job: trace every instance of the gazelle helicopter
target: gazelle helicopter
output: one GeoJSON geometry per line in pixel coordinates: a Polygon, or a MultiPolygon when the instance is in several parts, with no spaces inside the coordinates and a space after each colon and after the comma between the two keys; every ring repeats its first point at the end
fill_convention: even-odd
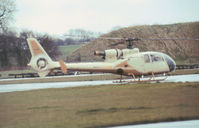
{"type": "MultiPolygon", "coordinates": [[[[111,73],[121,75],[121,78],[119,82],[123,82],[122,79],[122,75],[132,76],[132,82],[142,81],[140,79],[136,80],[136,76],[138,76],[151,75],[152,77],[146,81],[162,80],[166,79],[166,75],[164,79],[155,79],[155,74],[164,74],[166,73],[175,71],[176,65],[175,61],[169,56],[167,54],[159,52],[147,51],[149,52],[140,52],[138,48],[133,48],[132,46],[134,41],[145,40],[161,40],[159,39],[154,39],[132,38],[116,38],[102,37],[100,38],[107,39],[122,40],[128,42],[128,47],[125,49],[119,50],[121,49],[110,49],[103,51],[95,51],[94,54],[98,56],[102,56],[105,59],[104,62],[95,62],[73,63],[67,63],[61,60],[62,61],[53,61],[48,55],[37,40],[34,38],[28,38],[27,40],[30,50],[32,57],[30,63],[27,65],[30,66],[35,70],[37,71],[40,77],[43,77],[50,73],[51,73],[56,69],[61,69],[62,73],[67,73],[67,70],[78,71],[98,72],[107,73],[111,73]]],[[[194,40],[192,39],[179,39],[182,40],[194,40]]],[[[175,39],[164,39],[167,40],[177,40],[175,39]]]]}

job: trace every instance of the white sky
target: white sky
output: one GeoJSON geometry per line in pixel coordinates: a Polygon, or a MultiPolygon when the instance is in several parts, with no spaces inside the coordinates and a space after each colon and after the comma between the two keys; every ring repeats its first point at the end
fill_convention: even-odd
{"type": "Polygon", "coordinates": [[[70,29],[81,28],[92,31],[97,32],[106,32],[116,26],[120,26],[125,27],[134,25],[157,24],[167,24],[181,22],[199,21],[199,0],[16,0],[17,6],[17,11],[15,15],[15,23],[12,25],[20,30],[25,29],[32,30],[38,32],[46,32],[50,34],[62,34],[66,33],[70,29]]]}

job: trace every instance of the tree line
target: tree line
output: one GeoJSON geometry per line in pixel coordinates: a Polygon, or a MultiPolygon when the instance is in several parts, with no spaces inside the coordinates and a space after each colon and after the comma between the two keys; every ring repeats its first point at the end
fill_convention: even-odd
{"type": "MultiPolygon", "coordinates": [[[[94,38],[91,35],[87,36],[84,35],[88,34],[84,29],[85,33],[78,34],[76,33],[81,29],[75,29],[72,31],[77,31],[73,34],[76,36],[79,35],[78,38],[70,37],[66,37],[62,39],[58,38],[55,38],[47,34],[42,34],[34,33],[30,31],[24,31],[19,34],[16,33],[12,31],[5,31],[2,33],[0,33],[0,70],[5,70],[10,69],[15,67],[19,68],[20,67],[26,67],[29,62],[30,62],[31,56],[27,41],[27,38],[31,35],[37,39],[40,43],[42,46],[53,60],[57,60],[55,59],[61,54],[59,51],[58,46],[63,45],[68,45],[81,44],[87,42],[88,42],[94,38]]],[[[83,30],[82,28],[81,31],[83,30]]]]}
{"type": "Polygon", "coordinates": [[[58,39],[57,42],[58,45],[72,45],[85,43],[89,42],[94,39],[101,35],[103,33],[97,32],[93,32],[91,31],[78,28],[76,29],[70,29],[67,33],[63,35],[65,37],[62,39],[58,39]]]}
{"type": "MultiPolygon", "coordinates": [[[[0,36],[0,70],[4,70],[13,68],[14,67],[26,67],[26,65],[30,62],[31,56],[29,48],[26,40],[30,34],[30,32],[21,32],[19,36],[15,35],[16,34],[11,32],[9,33],[1,33],[0,36]]],[[[56,59],[56,58],[59,54],[58,48],[56,44],[56,40],[46,34],[39,34],[35,35],[33,34],[35,38],[39,39],[38,40],[44,48],[51,58],[56,59]]]]}

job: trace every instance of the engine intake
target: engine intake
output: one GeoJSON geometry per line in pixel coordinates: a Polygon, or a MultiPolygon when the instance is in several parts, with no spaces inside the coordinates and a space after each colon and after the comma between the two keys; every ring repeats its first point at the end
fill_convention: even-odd
{"type": "Polygon", "coordinates": [[[94,55],[101,56],[105,57],[105,51],[96,51],[95,50],[94,55]]]}

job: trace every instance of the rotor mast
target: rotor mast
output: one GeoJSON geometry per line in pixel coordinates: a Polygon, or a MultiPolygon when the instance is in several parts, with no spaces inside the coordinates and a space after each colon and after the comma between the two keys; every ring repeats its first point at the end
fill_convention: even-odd
{"type": "Polygon", "coordinates": [[[133,49],[133,45],[135,44],[132,44],[136,41],[139,41],[141,39],[137,38],[124,38],[124,40],[128,43],[127,48],[129,49],[133,49]]]}

